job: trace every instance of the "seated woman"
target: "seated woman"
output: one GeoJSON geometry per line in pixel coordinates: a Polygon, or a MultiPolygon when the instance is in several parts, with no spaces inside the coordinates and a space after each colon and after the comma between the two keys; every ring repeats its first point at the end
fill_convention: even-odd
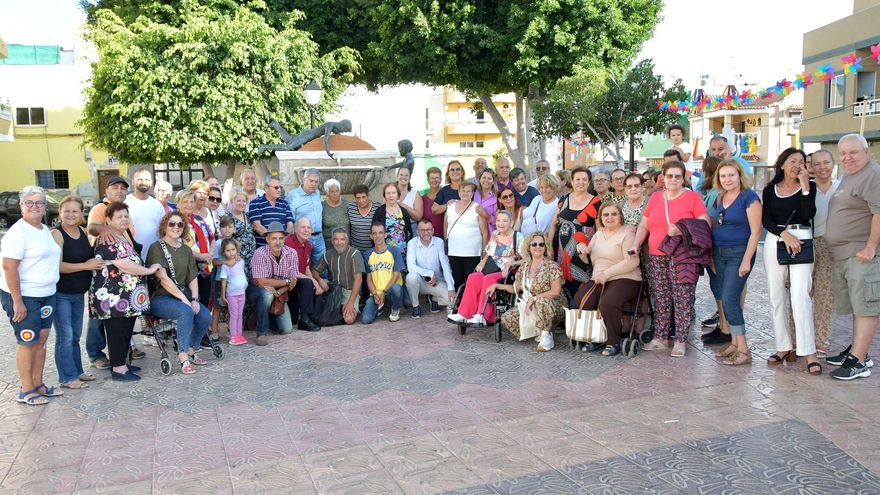
{"type": "Polygon", "coordinates": [[[506,278],[517,257],[516,248],[522,245],[522,235],[513,230],[513,216],[510,211],[504,210],[497,213],[496,221],[497,229],[493,234],[484,251],[484,255],[477,266],[476,271],[468,276],[464,292],[458,307],[458,312],[449,316],[449,320],[459,323],[465,322],[480,325],[495,321],[495,310],[492,304],[485,305],[485,311],[480,314],[486,300],[488,287],[506,278]],[[482,273],[490,257],[495,266],[502,270],[487,274],[482,273]]]}
{"type": "Polygon", "coordinates": [[[603,356],[614,356],[620,353],[623,307],[631,302],[637,302],[639,295],[641,276],[638,256],[628,254],[627,251],[632,244],[635,234],[632,230],[623,228],[623,212],[619,203],[609,201],[600,207],[597,222],[599,229],[593,238],[589,248],[593,269],[592,279],[582,285],[570,305],[571,309],[599,310],[606,328],[607,340],[605,344],[591,343],[582,348],[582,352],[596,352],[604,347],[603,356]]]}
{"type": "Polygon", "coordinates": [[[187,374],[195,373],[192,365],[206,365],[206,361],[197,354],[202,337],[206,335],[211,319],[210,311],[199,302],[200,291],[195,254],[184,242],[190,228],[183,213],[177,211],[166,213],[160,221],[158,231],[160,238],[148,248],[147,261],[159,265],[164,269],[158,273],[159,284],[152,286],[152,314],[158,317],[177,321],[178,359],[182,373],[187,374]]]}
{"type": "MultiPolygon", "coordinates": [[[[514,294],[522,290],[527,299],[525,308],[527,312],[537,311],[535,321],[540,333],[536,350],[541,353],[551,350],[554,346],[552,331],[564,318],[565,299],[562,293],[562,269],[549,257],[548,239],[543,232],[533,232],[527,236],[521,249],[523,260],[512,285],[493,284],[487,288],[487,294],[491,294],[498,289],[514,294]]],[[[518,339],[520,334],[520,310],[515,306],[501,317],[502,325],[518,339]]]]}

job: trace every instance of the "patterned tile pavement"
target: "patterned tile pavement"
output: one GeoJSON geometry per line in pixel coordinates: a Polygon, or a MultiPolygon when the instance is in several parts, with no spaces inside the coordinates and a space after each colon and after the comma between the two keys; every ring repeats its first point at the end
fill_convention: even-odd
{"type": "MultiPolygon", "coordinates": [[[[400,322],[335,328],[270,337],[270,347],[232,347],[223,361],[212,360],[194,376],[159,375],[157,350],[148,347],[142,381],[134,385],[114,383],[101,370],[89,390],[68,392],[45,407],[33,408],[16,403],[17,382],[12,334],[5,316],[0,324],[5,337],[0,346],[0,493],[248,494],[375,493],[563,494],[648,493],[880,493],[880,381],[875,377],[846,384],[807,374],[803,361],[770,368],[762,360],[774,350],[763,271],[757,263],[747,298],[748,335],[756,358],[751,366],[736,369],[721,366],[693,332],[686,359],[673,359],[664,354],[644,353],[634,358],[610,358],[573,352],[564,340],[550,353],[534,353],[533,344],[506,339],[496,344],[488,331],[474,331],[462,336],[438,314],[412,320],[405,311],[400,322]]],[[[848,318],[836,318],[832,339],[836,350],[848,343],[848,318]]],[[[713,306],[706,284],[700,284],[697,315],[709,314],[713,306]]],[[[58,382],[51,358],[46,371],[47,384],[58,382]]]]}

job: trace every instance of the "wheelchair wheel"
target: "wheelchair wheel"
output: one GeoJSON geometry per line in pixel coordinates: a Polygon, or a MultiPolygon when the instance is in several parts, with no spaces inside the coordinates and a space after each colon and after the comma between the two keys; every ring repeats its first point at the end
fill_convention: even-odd
{"type": "Polygon", "coordinates": [[[212,347],[213,353],[215,357],[219,360],[223,359],[225,355],[223,347],[220,345],[215,343],[212,347]]]}
{"type": "Polygon", "coordinates": [[[632,343],[629,355],[634,357],[635,356],[636,356],[641,352],[642,348],[642,342],[638,340],[634,340],[632,343]]]}
{"type": "Polygon", "coordinates": [[[458,326],[458,328],[460,335],[465,335],[467,330],[467,325],[459,323],[458,326]]]}
{"type": "Polygon", "coordinates": [[[500,321],[496,321],[494,324],[494,336],[495,342],[500,342],[502,338],[502,330],[501,326],[500,321]]]}
{"type": "Polygon", "coordinates": [[[638,340],[643,344],[645,344],[649,342],[653,339],[654,335],[653,329],[645,329],[640,332],[638,340]]]}
{"type": "Polygon", "coordinates": [[[621,339],[621,354],[625,355],[629,355],[631,345],[633,342],[628,337],[621,339]]]}
{"type": "Polygon", "coordinates": [[[162,374],[167,376],[171,374],[171,363],[169,359],[167,358],[162,358],[160,362],[160,369],[162,374]]]}

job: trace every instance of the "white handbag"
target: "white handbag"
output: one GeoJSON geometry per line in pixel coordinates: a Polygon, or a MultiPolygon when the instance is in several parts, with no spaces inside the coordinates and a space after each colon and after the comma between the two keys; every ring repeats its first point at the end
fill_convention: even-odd
{"type": "Polygon", "coordinates": [[[524,291],[523,296],[518,299],[516,303],[519,314],[519,340],[521,341],[534,338],[540,334],[540,330],[536,325],[536,315],[537,311],[534,305],[527,314],[526,309],[527,303],[531,295],[529,291],[524,291]]]}
{"type": "MultiPolygon", "coordinates": [[[[567,336],[571,341],[590,343],[603,343],[607,341],[607,331],[601,315],[598,310],[584,310],[583,308],[597,286],[593,285],[581,299],[578,309],[565,309],[565,327],[567,336]]],[[[602,290],[604,293],[604,284],[602,290]]],[[[600,301],[602,296],[600,292],[600,301]]]]}

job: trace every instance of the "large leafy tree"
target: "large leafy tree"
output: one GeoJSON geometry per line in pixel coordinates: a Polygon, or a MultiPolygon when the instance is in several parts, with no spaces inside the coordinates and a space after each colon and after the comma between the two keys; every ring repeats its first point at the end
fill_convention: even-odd
{"type": "Polygon", "coordinates": [[[98,58],[92,64],[92,84],[86,91],[87,101],[82,122],[89,140],[127,162],[228,163],[256,159],[258,144],[277,142],[278,137],[266,124],[276,119],[293,132],[309,126],[309,114],[301,89],[312,79],[325,89],[319,112],[331,110],[338,97],[358,71],[356,53],[345,47],[319,54],[318,46],[306,32],[295,27],[300,15],[289,16],[278,30],[251,9],[227,4],[222,8],[186,0],[175,5],[176,12],[148,15],[126,11],[127,19],[123,20],[110,9],[94,9],[86,37],[97,46],[98,58]],[[157,22],[165,15],[174,22],[157,22]]]}
{"type": "Polygon", "coordinates": [[[621,73],[603,68],[578,68],[573,76],[561,79],[549,90],[547,100],[535,106],[536,131],[541,135],[555,135],[570,136],[582,130],[591,140],[599,143],[622,167],[624,163],[623,141],[633,138],[635,146],[639,144],[639,135],[659,133],[678,121],[678,113],[658,111],[656,107],[656,101],[681,100],[687,98],[687,92],[679,79],[667,87],[660,76],[655,74],[652,60],[648,59],[639,62],[629,70],[621,73]]]}

